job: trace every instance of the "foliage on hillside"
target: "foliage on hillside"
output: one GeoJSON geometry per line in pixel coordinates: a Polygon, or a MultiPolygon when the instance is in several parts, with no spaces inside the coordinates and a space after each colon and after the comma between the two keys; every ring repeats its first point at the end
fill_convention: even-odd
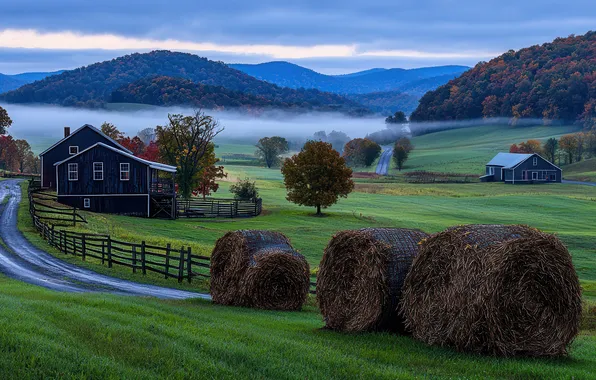
{"type": "Polygon", "coordinates": [[[515,51],[510,51],[486,63],[481,63],[458,78],[423,96],[417,109],[412,115],[411,119],[417,121],[444,120],[456,120],[489,117],[540,118],[572,121],[581,120],[588,124],[596,117],[596,32],[590,32],[585,35],[557,39],[552,42],[515,51]]]}
{"type": "Polygon", "coordinates": [[[415,110],[418,104],[419,97],[398,91],[390,91],[386,92],[378,92],[366,94],[353,94],[347,95],[348,98],[364,106],[373,111],[386,115],[391,115],[398,111],[403,111],[407,114],[409,114],[415,110]]]}
{"type": "Polygon", "coordinates": [[[100,107],[111,98],[112,92],[131,83],[150,76],[164,76],[187,79],[193,82],[213,86],[222,86],[231,91],[237,91],[266,98],[270,101],[285,104],[302,104],[308,108],[330,108],[339,110],[366,113],[361,106],[340,96],[315,90],[281,88],[270,83],[264,82],[227,66],[220,62],[216,62],[190,54],[165,51],[154,51],[149,53],[128,55],[111,60],[68,71],[22,87],[17,90],[3,94],[0,98],[12,103],[44,103],[82,107],[100,107]]]}

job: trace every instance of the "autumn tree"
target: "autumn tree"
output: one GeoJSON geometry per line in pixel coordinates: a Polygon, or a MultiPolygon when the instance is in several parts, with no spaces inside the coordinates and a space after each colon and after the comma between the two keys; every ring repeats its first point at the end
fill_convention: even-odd
{"type": "Polygon", "coordinates": [[[0,135],[0,169],[14,171],[18,171],[17,151],[17,147],[15,141],[12,136],[8,135],[0,135]]]}
{"type": "Polygon", "coordinates": [[[192,191],[198,184],[197,174],[201,171],[203,156],[208,153],[212,141],[223,129],[214,118],[200,111],[196,111],[191,117],[178,114],[168,114],[169,123],[165,126],[158,126],[156,130],[157,140],[159,144],[160,156],[163,161],[178,168],[176,177],[182,197],[189,198],[192,191]]]}
{"type": "Polygon", "coordinates": [[[213,193],[218,191],[219,187],[217,180],[227,177],[223,166],[215,166],[220,161],[215,155],[215,147],[212,142],[201,160],[201,169],[197,175],[198,186],[193,191],[193,195],[197,196],[201,195],[204,199],[213,193]]]}
{"type": "Polygon", "coordinates": [[[271,137],[265,137],[260,139],[256,145],[257,150],[256,155],[263,160],[268,168],[270,168],[275,165],[279,163],[280,159],[280,155],[289,152],[289,147],[288,142],[285,138],[277,136],[271,137]]]}
{"type": "Polygon", "coordinates": [[[385,123],[388,124],[402,124],[407,123],[407,118],[404,112],[402,111],[398,111],[394,113],[396,114],[390,116],[385,119],[385,123]]]}
{"type": "Polygon", "coordinates": [[[139,155],[140,158],[151,161],[155,162],[159,162],[160,160],[160,155],[159,146],[155,141],[151,141],[145,148],[143,152],[139,155]]]}
{"type": "Polygon", "coordinates": [[[100,129],[102,133],[116,141],[118,141],[124,138],[124,134],[118,130],[118,129],[115,125],[108,122],[105,122],[101,125],[100,129]]]}
{"type": "Polygon", "coordinates": [[[530,154],[534,153],[541,154],[543,153],[541,141],[537,140],[531,139],[530,140],[516,144],[512,144],[510,148],[510,153],[521,153],[530,154]]]}
{"type": "Polygon", "coordinates": [[[395,142],[393,153],[393,159],[395,164],[400,172],[403,168],[405,163],[409,157],[410,153],[414,148],[409,139],[404,137],[395,142]]]}
{"type": "Polygon", "coordinates": [[[379,156],[382,150],[381,146],[375,142],[365,138],[358,138],[350,141],[346,144],[343,150],[343,156],[348,164],[354,166],[370,166],[379,156]]]}
{"type": "Polygon", "coordinates": [[[574,158],[576,154],[578,143],[577,139],[575,134],[568,134],[562,136],[559,141],[559,145],[561,149],[565,152],[567,156],[568,162],[570,164],[574,162],[574,158]]]}
{"type": "Polygon", "coordinates": [[[33,152],[32,152],[30,144],[25,140],[21,139],[16,139],[18,140],[14,140],[15,150],[15,159],[20,173],[24,173],[26,171],[28,162],[31,162],[31,156],[34,156],[33,152]]]}
{"type": "Polygon", "coordinates": [[[132,137],[134,138],[126,137],[125,137],[117,141],[122,145],[122,146],[130,151],[136,156],[141,156],[144,152],[146,147],[142,140],[137,136],[132,137]]]}
{"type": "Polygon", "coordinates": [[[3,135],[7,133],[7,129],[12,125],[12,121],[7,112],[4,108],[0,107],[0,135],[3,135]]]}
{"type": "Polygon", "coordinates": [[[549,138],[544,144],[542,149],[546,157],[546,159],[553,163],[555,162],[556,153],[558,148],[558,141],[557,139],[553,137],[554,138],[549,138]]]}
{"type": "Polygon", "coordinates": [[[344,158],[340,156],[330,143],[315,141],[309,141],[304,146],[301,152],[285,160],[281,169],[284,179],[284,183],[287,190],[287,200],[302,206],[316,207],[316,215],[322,215],[321,209],[329,207],[337,202],[340,197],[347,197],[354,187],[354,183],[351,178],[352,170],[347,166],[344,158]]]}

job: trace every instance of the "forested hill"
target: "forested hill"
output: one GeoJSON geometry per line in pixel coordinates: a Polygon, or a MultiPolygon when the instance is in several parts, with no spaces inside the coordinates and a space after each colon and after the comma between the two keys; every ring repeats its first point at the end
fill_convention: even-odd
{"type": "Polygon", "coordinates": [[[515,51],[510,51],[486,63],[481,63],[457,78],[423,96],[418,107],[411,118],[417,121],[471,119],[485,117],[500,117],[541,118],[571,121],[582,120],[588,123],[596,117],[596,32],[590,32],[585,35],[559,38],[552,42],[515,51]]]}
{"type": "MultiPolygon", "coordinates": [[[[126,85],[114,91],[111,96],[110,103],[138,103],[162,106],[169,106],[184,105],[208,109],[241,109],[255,111],[273,108],[291,110],[314,109],[313,104],[303,103],[290,103],[270,98],[248,94],[238,91],[229,90],[221,86],[215,86],[196,83],[186,79],[160,76],[158,77],[147,77],[126,85]]],[[[320,105],[315,108],[321,111],[332,111],[333,107],[320,105]]]]}
{"type": "Polygon", "coordinates": [[[331,108],[345,112],[358,112],[361,107],[352,101],[340,96],[315,90],[298,90],[280,87],[260,80],[232,68],[220,62],[216,62],[190,54],[165,51],[155,51],[150,53],[129,55],[69,71],[29,84],[0,96],[4,101],[12,103],[43,103],[83,107],[100,107],[111,98],[113,92],[121,87],[147,77],[162,76],[187,79],[193,82],[214,86],[221,86],[229,90],[267,98],[271,103],[302,104],[312,109],[331,108]]]}
{"type": "Polygon", "coordinates": [[[231,64],[230,66],[262,80],[285,87],[296,88],[311,88],[339,94],[361,94],[377,92],[395,91],[408,92],[413,88],[416,94],[421,95],[427,91],[435,88],[458,76],[470,68],[463,66],[443,66],[412,69],[374,69],[347,75],[325,75],[289,62],[270,62],[259,64],[231,64]]]}

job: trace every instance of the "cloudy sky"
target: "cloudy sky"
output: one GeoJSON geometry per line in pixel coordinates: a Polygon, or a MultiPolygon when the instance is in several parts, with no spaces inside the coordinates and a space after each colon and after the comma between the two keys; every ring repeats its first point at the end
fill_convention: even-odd
{"type": "Polygon", "coordinates": [[[216,60],[234,63],[254,63],[275,60],[287,60],[326,73],[344,73],[376,67],[415,67],[449,64],[473,65],[479,61],[487,60],[506,51],[549,41],[557,37],[583,33],[596,28],[596,2],[592,0],[384,0],[281,1],[277,0],[244,1],[240,0],[109,0],[95,1],[73,0],[0,0],[0,72],[46,71],[73,68],[137,51],[141,52],[156,49],[187,51],[216,60]]]}

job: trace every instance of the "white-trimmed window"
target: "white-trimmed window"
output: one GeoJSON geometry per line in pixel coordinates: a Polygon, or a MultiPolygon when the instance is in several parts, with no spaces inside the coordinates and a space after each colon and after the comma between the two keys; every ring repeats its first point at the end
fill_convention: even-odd
{"type": "Polygon", "coordinates": [[[487,174],[492,175],[496,174],[495,173],[495,168],[493,167],[489,167],[489,173],[487,174]]]}
{"type": "Polygon", "coordinates": [[[120,163],[120,180],[123,181],[129,181],[130,179],[130,164],[128,163],[120,163]]]}
{"type": "Polygon", "coordinates": [[[103,181],[104,178],[103,177],[104,172],[103,169],[103,162],[94,162],[93,165],[93,179],[96,181],[103,181]]]}
{"type": "Polygon", "coordinates": [[[533,159],[533,166],[537,166],[538,164],[538,159],[539,158],[535,157],[533,159]]]}
{"type": "Polygon", "coordinates": [[[90,198],[84,198],[84,208],[90,208],[90,198]]]}
{"type": "Polygon", "coordinates": [[[76,163],[69,163],[68,166],[68,180],[71,181],[78,181],[78,164],[76,163]]]}
{"type": "Polygon", "coordinates": [[[79,153],[79,146],[69,146],[69,154],[71,155],[75,155],[79,153]]]}

